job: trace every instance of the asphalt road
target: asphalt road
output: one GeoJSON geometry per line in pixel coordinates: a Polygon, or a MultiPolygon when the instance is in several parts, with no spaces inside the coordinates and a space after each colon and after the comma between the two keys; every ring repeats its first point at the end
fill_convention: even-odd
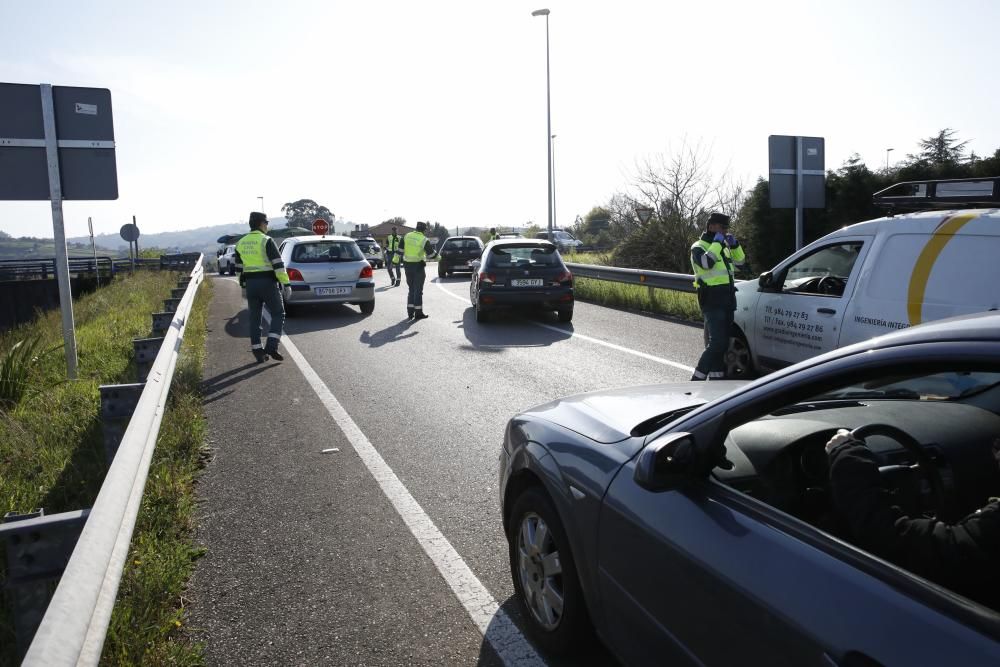
{"type": "MultiPolygon", "coordinates": [[[[468,302],[468,278],[429,279],[424,292],[425,321],[406,320],[406,286],[390,288],[385,270],[377,270],[376,311],[366,318],[353,305],[306,309],[286,322],[285,331],[307,372],[287,352],[285,363],[253,364],[246,335],[246,311],[234,278],[216,278],[205,373],[207,429],[214,456],[200,483],[199,537],[208,549],[192,580],[190,619],[197,638],[204,641],[210,664],[493,665],[526,663],[531,647],[520,637],[498,508],[497,459],[505,422],[517,411],[564,395],[593,390],[687,379],[702,349],[702,329],[649,316],[577,302],[573,323],[560,324],[553,314],[514,316],[479,325],[468,302]],[[430,538],[396,507],[411,501],[390,500],[393,474],[430,525],[430,538]],[[493,606],[447,577],[466,566],[493,606]],[[331,417],[330,398],[317,395],[317,382],[346,415],[347,421],[331,417]],[[372,471],[367,446],[392,473],[372,471]],[[477,605],[500,612],[486,622],[475,618],[477,605]],[[506,616],[513,621],[512,631],[503,630],[506,616]]],[[[591,664],[614,664],[609,655],[592,655],[591,664]]],[[[541,664],[559,664],[540,655],[541,664]]]]}

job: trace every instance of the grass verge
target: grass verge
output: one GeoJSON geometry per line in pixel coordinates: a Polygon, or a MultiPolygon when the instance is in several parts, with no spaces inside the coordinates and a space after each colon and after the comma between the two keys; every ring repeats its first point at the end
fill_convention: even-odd
{"type": "MultiPolygon", "coordinates": [[[[27,389],[19,402],[0,411],[0,510],[24,512],[42,506],[48,515],[91,506],[104,479],[105,459],[99,415],[99,384],[134,381],[132,339],[150,335],[150,313],[162,310],[162,300],[176,284],[177,273],[141,273],[83,297],[75,303],[80,379],[67,382],[61,346],[61,324],[58,310],[43,316],[36,321],[0,336],[0,355],[21,339],[39,340],[41,348],[56,351],[37,355],[27,369],[27,389]]],[[[193,546],[192,529],[194,502],[192,483],[199,466],[204,433],[199,390],[211,282],[202,286],[188,325],[131,547],[104,650],[101,664],[201,664],[201,648],[184,639],[178,629],[183,623],[183,587],[200,552],[193,546]]],[[[0,609],[0,665],[16,664],[13,630],[5,604],[0,609]]]]}

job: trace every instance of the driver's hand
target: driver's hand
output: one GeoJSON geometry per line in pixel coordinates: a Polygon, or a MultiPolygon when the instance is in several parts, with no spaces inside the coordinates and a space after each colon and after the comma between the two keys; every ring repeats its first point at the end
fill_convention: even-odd
{"type": "Polygon", "coordinates": [[[851,431],[842,428],[838,430],[836,434],[826,443],[825,450],[828,454],[836,447],[852,440],[851,431]]]}

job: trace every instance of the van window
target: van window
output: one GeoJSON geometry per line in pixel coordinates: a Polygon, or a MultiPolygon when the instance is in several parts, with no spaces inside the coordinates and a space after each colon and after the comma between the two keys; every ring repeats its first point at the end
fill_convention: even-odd
{"type": "Polygon", "coordinates": [[[802,258],[787,268],[782,287],[783,292],[841,297],[863,245],[860,241],[825,246],[802,258]]]}
{"type": "MultiPolygon", "coordinates": [[[[996,305],[1000,299],[1000,264],[996,261],[1000,253],[1000,236],[970,235],[953,235],[947,242],[931,266],[923,292],[924,318],[952,315],[952,311],[947,309],[935,315],[928,311],[928,307],[935,305],[973,307],[977,310],[985,310],[996,305]]],[[[884,257],[906,258],[900,262],[879,262],[874,264],[871,280],[867,281],[866,293],[873,299],[907,302],[911,279],[918,259],[933,236],[926,234],[894,234],[887,239],[879,254],[884,257]]]]}

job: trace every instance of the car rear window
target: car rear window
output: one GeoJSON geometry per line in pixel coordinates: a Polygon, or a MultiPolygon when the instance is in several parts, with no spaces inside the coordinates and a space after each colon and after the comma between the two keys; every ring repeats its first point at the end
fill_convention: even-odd
{"type": "Polygon", "coordinates": [[[550,244],[545,245],[509,245],[493,249],[488,262],[489,266],[493,268],[523,267],[532,266],[561,266],[561,259],[555,247],[550,244]]]}
{"type": "Polygon", "coordinates": [[[473,239],[447,239],[442,249],[446,250],[474,249],[478,250],[480,248],[480,244],[473,239]]]}
{"type": "Polygon", "coordinates": [[[339,241],[320,241],[316,242],[296,244],[292,252],[291,262],[306,263],[337,262],[363,260],[364,258],[355,242],[339,241]]]}

